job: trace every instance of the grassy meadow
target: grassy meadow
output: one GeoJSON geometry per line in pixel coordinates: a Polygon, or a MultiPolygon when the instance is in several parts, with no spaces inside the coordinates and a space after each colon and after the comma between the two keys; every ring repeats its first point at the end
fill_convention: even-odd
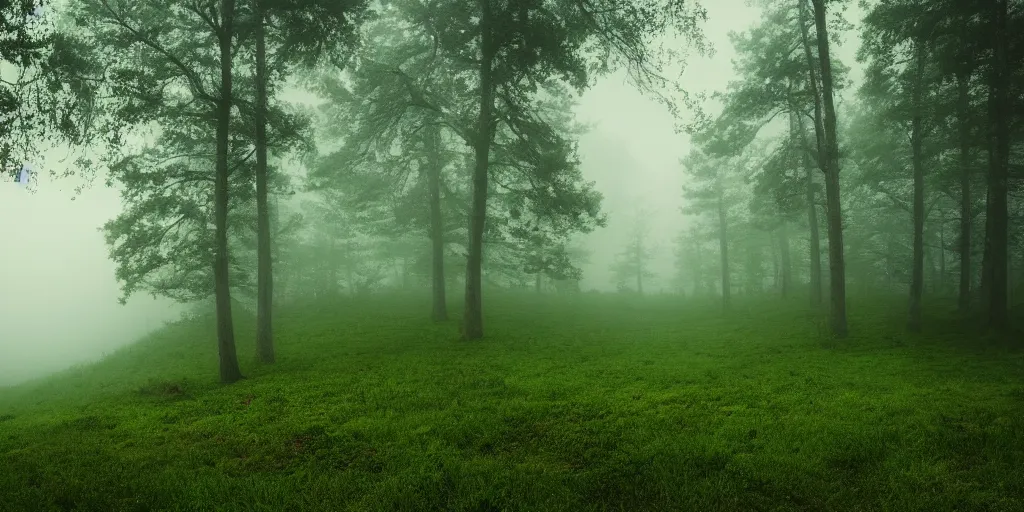
{"type": "Polygon", "coordinates": [[[429,322],[429,304],[417,297],[391,297],[285,305],[276,319],[277,365],[256,365],[252,319],[237,311],[239,353],[247,380],[226,387],[218,384],[212,319],[180,321],[98,362],[0,391],[0,510],[179,511],[604,511],[769,511],[773,510],[1024,511],[1024,354],[994,340],[967,335],[947,305],[932,305],[924,334],[906,334],[904,298],[850,297],[851,338],[829,341],[820,315],[800,304],[774,300],[737,304],[729,316],[715,302],[653,297],[495,295],[486,296],[485,341],[459,342],[457,320],[438,325],[429,322]]]}

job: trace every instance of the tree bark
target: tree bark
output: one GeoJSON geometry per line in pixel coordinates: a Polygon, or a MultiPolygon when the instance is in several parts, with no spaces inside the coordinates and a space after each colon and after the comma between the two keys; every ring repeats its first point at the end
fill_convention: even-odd
{"type": "Polygon", "coordinates": [[[268,199],[268,166],[266,124],[267,96],[267,82],[264,16],[261,0],[254,0],[255,21],[256,59],[255,143],[256,155],[256,169],[255,167],[258,236],[257,251],[257,325],[256,336],[257,354],[260,361],[266,363],[274,363],[275,359],[272,331],[273,278],[271,254],[271,236],[268,199]]]}
{"type": "Polygon", "coordinates": [[[989,260],[986,317],[988,327],[998,330],[1006,329],[1008,321],[1008,282],[1009,278],[1008,229],[1008,174],[1010,150],[1009,125],[1009,112],[1011,107],[1008,88],[1008,45],[1006,32],[1008,12],[1008,0],[989,0],[991,32],[993,51],[990,91],[990,112],[991,116],[986,239],[985,248],[989,260]]]}
{"type": "Polygon", "coordinates": [[[970,122],[970,65],[966,61],[958,71],[956,78],[958,94],[957,109],[959,140],[960,216],[960,229],[959,252],[960,256],[959,269],[958,309],[962,312],[969,311],[971,306],[971,280],[972,269],[971,265],[972,239],[971,157],[970,122]]]}
{"type": "Polygon", "coordinates": [[[430,222],[432,277],[432,317],[434,321],[440,322],[448,319],[446,300],[446,285],[444,267],[444,230],[441,200],[441,176],[442,170],[440,160],[440,138],[439,127],[431,126],[428,143],[428,174],[430,222]]]}
{"type": "Polygon", "coordinates": [[[915,43],[915,73],[912,96],[913,111],[911,140],[913,167],[913,236],[912,274],[910,286],[908,330],[918,333],[921,329],[921,304],[923,292],[924,270],[924,227],[925,215],[924,194],[923,135],[922,93],[923,85],[923,76],[926,56],[924,43],[918,39],[915,43]]]}
{"type": "Polygon", "coordinates": [[[846,306],[846,294],[844,248],[842,232],[842,220],[839,175],[840,170],[837,131],[837,124],[833,93],[833,83],[826,18],[825,0],[813,0],[822,86],[822,101],[824,112],[824,161],[827,167],[826,178],[826,197],[829,244],[830,282],[830,322],[833,335],[838,338],[845,338],[848,333],[846,306]]]}
{"type": "Polygon", "coordinates": [[[234,338],[229,276],[228,233],[227,225],[229,194],[228,188],[229,170],[229,137],[232,102],[232,54],[231,50],[233,34],[234,0],[221,0],[220,6],[222,22],[220,27],[219,40],[221,64],[221,88],[217,108],[217,124],[216,171],[214,197],[215,231],[215,250],[214,273],[220,378],[223,383],[233,383],[243,378],[238,363],[234,338]]]}
{"type": "Polygon", "coordinates": [[[480,103],[475,144],[475,166],[472,181],[472,202],[469,226],[469,241],[468,245],[464,316],[463,323],[463,338],[467,340],[483,338],[482,289],[483,239],[486,217],[486,209],[490,148],[493,136],[493,116],[494,100],[493,63],[495,52],[490,0],[480,0],[481,12],[479,24],[481,32],[481,58],[479,74],[480,84],[480,103]]]}

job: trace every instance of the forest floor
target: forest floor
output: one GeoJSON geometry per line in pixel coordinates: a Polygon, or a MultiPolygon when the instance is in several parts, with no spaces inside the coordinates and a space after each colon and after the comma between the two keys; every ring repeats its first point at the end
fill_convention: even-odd
{"type": "Polygon", "coordinates": [[[488,294],[485,341],[457,341],[457,321],[432,325],[427,303],[405,297],[288,306],[277,317],[277,365],[255,364],[252,319],[239,314],[238,344],[246,380],[226,387],[218,384],[212,322],[208,319],[176,323],[100,361],[0,392],[0,506],[1,510],[127,510],[404,511],[769,510],[1024,511],[1024,354],[987,338],[966,338],[948,308],[933,306],[925,333],[905,334],[902,299],[851,298],[851,338],[829,341],[818,315],[779,300],[737,305],[728,317],[715,304],[654,298],[496,296],[488,294]]]}

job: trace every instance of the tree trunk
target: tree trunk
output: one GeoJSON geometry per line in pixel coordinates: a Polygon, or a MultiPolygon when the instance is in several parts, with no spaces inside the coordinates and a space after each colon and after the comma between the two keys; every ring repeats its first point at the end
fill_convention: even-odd
{"type": "Polygon", "coordinates": [[[779,231],[779,235],[781,275],[781,294],[783,298],[788,298],[792,283],[792,271],[790,246],[787,223],[783,222],[780,227],[779,231]]]}
{"type": "MultiPolygon", "coordinates": [[[[808,87],[814,99],[814,130],[816,142],[818,168],[824,173],[828,172],[825,158],[826,144],[821,93],[819,89],[818,64],[813,57],[808,25],[809,23],[806,8],[806,0],[799,0],[799,20],[804,51],[808,67],[808,87]]],[[[802,117],[798,117],[802,131],[802,117]]]]}
{"type": "Polygon", "coordinates": [[[214,196],[215,224],[215,250],[214,273],[220,378],[223,383],[233,383],[243,378],[238,363],[234,338],[229,276],[228,233],[227,221],[229,202],[228,180],[229,176],[229,136],[232,101],[232,58],[231,51],[233,32],[234,0],[221,0],[220,7],[222,21],[219,36],[219,41],[221,64],[221,87],[220,96],[217,106],[217,123],[216,172],[214,196]]]}
{"type": "Polygon", "coordinates": [[[268,167],[266,125],[267,93],[266,51],[265,44],[264,21],[261,0],[254,0],[256,56],[255,146],[256,152],[256,166],[255,170],[256,188],[258,242],[257,283],[257,320],[256,341],[258,358],[265,363],[273,363],[275,359],[272,331],[273,282],[271,252],[271,237],[268,198],[268,167]]]}
{"type": "Polygon", "coordinates": [[[542,293],[542,272],[538,271],[535,276],[535,292],[538,294],[542,293]]]}
{"type": "Polygon", "coordinates": [[[833,93],[833,84],[826,19],[825,0],[813,0],[817,33],[818,50],[822,83],[822,100],[824,111],[825,164],[828,170],[826,174],[826,197],[829,244],[830,282],[830,322],[833,335],[838,338],[845,338],[848,333],[846,309],[845,269],[839,175],[840,170],[839,163],[836,114],[833,93]]]}
{"type": "Polygon", "coordinates": [[[718,210],[720,251],[721,265],[721,272],[723,308],[729,310],[731,303],[731,284],[728,254],[727,231],[727,215],[721,189],[721,184],[719,184],[719,195],[717,208],[718,210]]]}
{"type": "Polygon", "coordinates": [[[810,298],[813,306],[820,306],[823,301],[823,293],[819,219],[818,221],[815,189],[813,176],[814,170],[809,164],[806,169],[807,189],[806,193],[808,222],[810,230],[809,248],[810,266],[810,298]]]}
{"type": "Polygon", "coordinates": [[[440,129],[436,126],[431,126],[428,143],[428,174],[430,222],[432,277],[432,317],[435,322],[446,321],[448,317],[446,302],[446,285],[444,267],[444,230],[441,200],[441,180],[442,166],[440,162],[440,129]]]}
{"type": "MultiPolygon", "coordinates": [[[[810,146],[807,138],[802,116],[797,115],[798,128],[804,148],[803,155],[803,162],[806,175],[806,200],[809,232],[810,292],[809,296],[813,307],[821,306],[823,300],[820,237],[820,231],[817,210],[817,200],[814,179],[814,168],[809,152],[810,146]]],[[[816,115],[821,115],[816,103],[816,115]]],[[[812,66],[811,75],[815,75],[812,66]]],[[[809,59],[809,63],[814,61],[809,59]]]]}
{"type": "Polygon", "coordinates": [[[958,71],[956,79],[958,92],[957,109],[959,142],[960,214],[960,228],[959,251],[960,256],[959,275],[958,308],[962,313],[971,309],[971,284],[972,221],[971,174],[970,149],[971,145],[970,124],[970,71],[969,64],[965,63],[958,71]]]}
{"type": "MultiPolygon", "coordinates": [[[[289,272],[280,273],[278,282],[273,291],[273,296],[279,303],[288,301],[288,293],[290,289],[288,286],[288,280],[289,272]]],[[[278,197],[275,195],[273,203],[270,209],[270,220],[272,233],[280,234],[279,228],[280,224],[280,210],[278,197]]],[[[272,261],[276,267],[276,263],[281,261],[281,253],[280,244],[272,242],[271,247],[272,261]]]]}
{"type": "Polygon", "coordinates": [[[989,327],[998,330],[1006,329],[1008,321],[1008,273],[1009,265],[1008,242],[1008,174],[1010,143],[1008,118],[1011,106],[1008,88],[1008,47],[1006,30],[1008,13],[1008,0],[990,0],[991,20],[991,35],[994,47],[989,100],[991,117],[990,136],[990,161],[988,181],[987,227],[985,249],[989,259],[986,319],[989,327]]]}
{"type": "Polygon", "coordinates": [[[922,149],[923,145],[923,127],[922,102],[923,76],[926,56],[924,43],[919,40],[915,42],[915,59],[916,69],[912,96],[913,110],[911,139],[913,167],[913,239],[912,272],[910,287],[908,330],[918,333],[921,329],[921,304],[923,292],[924,270],[924,223],[925,219],[924,190],[924,170],[922,149]]]}
{"type": "Polygon", "coordinates": [[[490,148],[493,136],[492,115],[494,103],[493,63],[495,52],[493,37],[490,0],[480,0],[481,12],[479,24],[481,30],[480,103],[475,144],[475,166],[472,181],[472,201],[469,228],[465,298],[465,309],[463,323],[463,336],[466,341],[483,338],[482,298],[482,279],[483,239],[486,217],[486,207],[490,148]]]}

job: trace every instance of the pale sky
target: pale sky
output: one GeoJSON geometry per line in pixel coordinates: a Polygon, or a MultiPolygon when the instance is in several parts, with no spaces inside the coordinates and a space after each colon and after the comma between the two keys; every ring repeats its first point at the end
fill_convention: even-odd
{"type": "MultiPolygon", "coordinates": [[[[118,305],[119,290],[99,227],[117,215],[121,207],[118,194],[98,180],[73,200],[76,181],[54,181],[45,176],[51,168],[61,168],[60,152],[51,152],[32,165],[41,170],[33,194],[12,183],[0,183],[0,253],[5,257],[0,269],[0,386],[93,359],[178,316],[180,309],[166,301],[139,295],[126,306],[118,305]]],[[[580,120],[596,126],[579,140],[584,174],[604,195],[610,226],[586,237],[586,243],[595,251],[591,264],[584,267],[584,288],[612,289],[607,270],[626,235],[634,212],[639,206],[647,212],[654,245],[659,249],[655,269],[662,281],[671,281],[673,239],[686,225],[680,210],[683,172],[677,161],[689,150],[687,138],[674,132],[675,123],[663,106],[635,91],[620,73],[603,79],[582,97],[578,110],[580,120]]],[[[732,52],[727,35],[729,30],[743,30],[758,19],[758,8],[747,6],[745,0],[719,0],[706,3],[710,18],[704,31],[718,53],[712,58],[691,57],[683,81],[689,92],[721,90],[732,77],[732,52]]],[[[837,53],[848,65],[852,65],[856,42],[851,33],[837,53]]],[[[653,280],[648,290],[657,291],[660,284],[653,280]]],[[[851,7],[850,19],[860,20],[851,7]]]]}

